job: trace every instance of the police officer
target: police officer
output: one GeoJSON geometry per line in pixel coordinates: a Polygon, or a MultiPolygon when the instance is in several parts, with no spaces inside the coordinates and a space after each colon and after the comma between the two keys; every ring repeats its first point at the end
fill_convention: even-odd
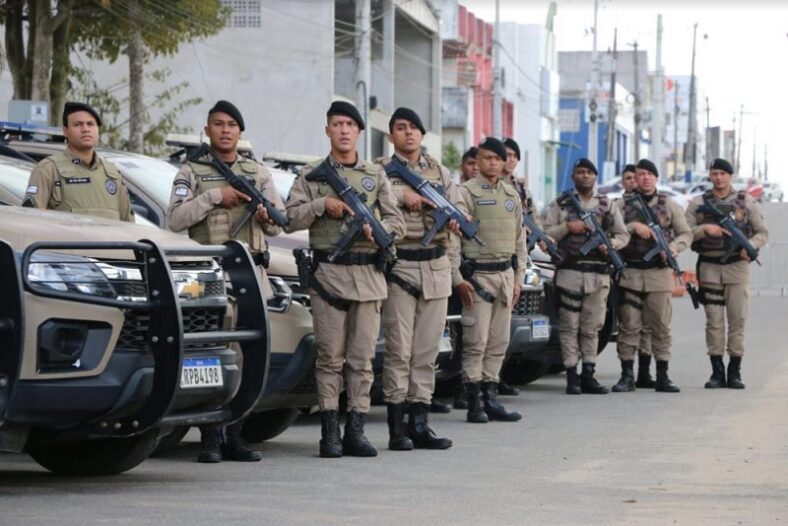
{"type": "MultiPolygon", "coordinates": [[[[204,131],[210,142],[212,153],[198,159],[192,159],[183,164],[174,178],[168,214],[168,225],[174,231],[188,229],[189,237],[203,244],[222,244],[231,238],[231,228],[246,213],[243,205],[252,198],[231,186],[216,168],[210,164],[210,155],[214,155],[229,166],[234,173],[251,181],[278,208],[284,212],[284,206],[269,172],[262,165],[239,154],[237,150],[238,141],[245,128],[243,117],[237,107],[228,101],[220,100],[209,111],[204,131]]],[[[220,462],[222,458],[239,461],[259,461],[262,453],[247,446],[241,437],[243,421],[225,427],[212,425],[200,426],[202,449],[197,461],[211,463],[220,462]],[[225,434],[224,455],[222,455],[222,430],[225,434]]],[[[261,274],[261,283],[266,293],[270,290],[263,266],[267,264],[267,244],[264,237],[278,235],[282,229],[271,221],[264,207],[260,205],[255,213],[233,238],[247,243],[261,274]]]]}
{"type": "Polygon", "coordinates": [[[66,102],[62,118],[63,130],[67,144],[63,151],[52,155],[39,162],[31,173],[22,206],[69,212],[125,221],[134,222],[134,215],[122,176],[114,164],[101,158],[95,151],[99,138],[101,120],[96,110],[87,104],[76,102],[66,102]]]}
{"type": "MultiPolygon", "coordinates": [[[[312,276],[310,291],[317,350],[316,375],[322,428],[320,446],[320,457],[361,456],[376,456],[377,451],[364,434],[364,416],[370,408],[370,390],[373,379],[371,362],[379,332],[382,301],[388,296],[386,278],[379,266],[379,248],[374,242],[369,225],[364,227],[364,238],[356,241],[348,251],[330,263],[327,259],[344,232],[346,219],[353,214],[351,209],[328,184],[321,180],[310,180],[309,175],[323,160],[306,165],[293,184],[286,206],[292,230],[308,229],[314,260],[318,265],[312,276]],[[340,432],[338,416],[339,398],[343,383],[343,367],[347,394],[347,420],[343,439],[340,432]]],[[[347,102],[334,101],[327,112],[326,134],[330,141],[331,150],[327,160],[349,184],[364,196],[366,204],[379,212],[383,227],[397,238],[405,235],[405,225],[390,183],[382,167],[362,160],[356,149],[356,142],[365,125],[357,109],[347,102]]]]}
{"type": "Polygon", "coordinates": [[[508,412],[497,400],[499,376],[510,337],[511,308],[519,297],[525,273],[526,252],[525,231],[522,225],[522,209],[517,191],[502,179],[506,153],[503,143],[495,138],[489,137],[480,143],[477,158],[480,175],[462,185],[462,195],[469,213],[479,224],[479,237],[487,243],[482,245],[472,240],[462,239],[463,262],[462,271],[465,280],[456,288],[464,306],[461,321],[463,332],[463,375],[466,385],[468,405],[467,422],[485,423],[489,420],[514,421],[522,419],[518,412],[508,412]],[[479,394],[483,395],[484,405],[483,410],[479,394]]]}
{"type": "MultiPolygon", "coordinates": [[[[404,180],[392,173],[389,177],[406,225],[406,234],[396,241],[397,261],[388,274],[388,298],[383,302],[382,318],[386,342],[383,371],[383,392],[388,412],[389,450],[409,450],[415,448],[446,449],[452,446],[451,440],[437,437],[428,425],[428,414],[435,385],[435,363],[444,331],[448,300],[453,286],[462,282],[459,266],[459,251],[451,249],[452,235],[460,235],[458,222],[452,220],[425,248],[420,241],[435,223],[430,213],[435,204],[423,197],[404,180]],[[403,408],[407,405],[410,414],[406,433],[403,408]]],[[[395,110],[389,122],[389,139],[394,147],[394,156],[433,185],[442,187],[447,198],[465,211],[458,186],[453,183],[449,170],[420,150],[425,131],[420,117],[412,109],[401,107],[395,110]]],[[[393,160],[387,157],[377,160],[386,168],[393,160]]]]}
{"type": "MultiPolygon", "coordinates": [[[[600,385],[594,377],[598,346],[598,334],[604,325],[607,300],[610,290],[610,274],[612,270],[607,260],[607,246],[601,245],[584,256],[580,250],[587,240],[591,231],[581,219],[566,197],[554,200],[549,206],[544,231],[556,241],[564,257],[558,266],[555,278],[555,285],[559,295],[559,336],[563,362],[567,375],[566,394],[608,394],[608,389],[600,385]],[[582,357],[582,372],[579,378],[577,372],[577,364],[582,357]]],[[[613,209],[605,196],[593,195],[598,170],[590,160],[581,157],[574,165],[572,175],[576,195],[584,210],[592,212],[601,226],[607,231],[614,249],[618,250],[630,241],[619,210],[613,209]]]]}
{"type": "MultiPolygon", "coordinates": [[[[650,373],[651,353],[651,333],[649,328],[645,327],[641,332],[640,341],[638,349],[638,367],[636,383],[636,387],[653,389],[655,386],[654,380],[650,373]]],[[[627,164],[622,173],[622,184],[624,195],[613,200],[613,206],[619,200],[623,199],[627,195],[637,189],[636,172],[636,166],[633,164],[627,164]]]]}
{"type": "Polygon", "coordinates": [[[664,255],[656,256],[647,262],[642,257],[653,248],[655,242],[634,194],[638,193],[660,221],[661,226],[669,238],[669,246],[674,256],[689,246],[692,235],[681,208],[667,194],[657,191],[658,172],[654,163],[647,159],[641,159],[636,166],[637,190],[616,204],[622,210],[627,229],[631,235],[630,243],[620,252],[627,264],[619,284],[621,290],[619,316],[618,356],[621,361],[622,375],[613,390],[619,393],[635,390],[634,373],[634,360],[644,327],[651,329],[652,351],[656,359],[657,371],[655,390],[659,392],[680,392],[679,388],[670,379],[668,373],[671,345],[672,292],[675,286],[673,271],[666,265],[664,255]]]}
{"type": "Polygon", "coordinates": [[[460,166],[461,178],[461,184],[476,177],[479,174],[476,162],[476,158],[478,150],[475,146],[471,146],[467,151],[463,153],[460,166]]]}
{"type": "Polygon", "coordinates": [[[723,159],[716,159],[710,164],[709,175],[713,187],[691,201],[685,215],[693,233],[692,249],[698,253],[697,273],[700,293],[706,316],[706,344],[712,367],[712,375],[704,387],[742,389],[746,386],[741,379],[740,368],[744,350],[744,329],[748,313],[749,281],[749,257],[743,249],[722,263],[721,256],[730,249],[730,233],[718,225],[712,215],[699,208],[709,202],[725,213],[733,213],[738,226],[756,249],[762,247],[768,241],[768,230],[758,203],[744,190],[735,191],[731,184],[734,169],[729,162],[723,159]],[[727,378],[723,358],[726,348],[729,355],[727,378]],[[725,316],[728,324],[727,340],[725,334],[725,316]]]}

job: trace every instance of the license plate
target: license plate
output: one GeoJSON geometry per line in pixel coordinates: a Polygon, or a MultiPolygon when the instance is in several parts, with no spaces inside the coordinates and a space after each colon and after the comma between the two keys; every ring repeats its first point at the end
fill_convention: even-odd
{"type": "Polygon", "coordinates": [[[536,340],[549,339],[550,335],[550,331],[549,320],[543,319],[536,319],[532,321],[532,338],[536,340]]]}
{"type": "Polygon", "coordinates": [[[195,359],[183,359],[182,373],[180,381],[180,387],[184,389],[210,387],[219,387],[223,386],[223,377],[221,367],[221,363],[219,358],[199,358],[195,359]]]}

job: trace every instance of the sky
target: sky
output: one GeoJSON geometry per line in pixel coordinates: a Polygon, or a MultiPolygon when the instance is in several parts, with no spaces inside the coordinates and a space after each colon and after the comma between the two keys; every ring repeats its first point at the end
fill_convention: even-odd
{"type": "MultiPolygon", "coordinates": [[[[768,149],[769,179],[788,186],[788,149],[783,145],[787,138],[788,106],[788,2],[758,0],[743,2],[696,0],[599,0],[598,29],[598,49],[603,52],[612,47],[614,29],[618,28],[619,45],[637,40],[640,48],[648,51],[650,72],[654,70],[656,58],[657,15],[662,13],[663,23],[662,63],[666,75],[689,75],[691,70],[693,24],[698,22],[698,33],[695,70],[698,82],[709,98],[710,125],[731,129],[734,115],[744,105],[744,124],[742,134],[742,174],[751,173],[754,140],[757,144],[758,163],[763,161],[764,144],[768,149]]],[[[559,51],[592,50],[593,43],[594,0],[558,0],[555,22],[556,45],[559,51]]],[[[500,0],[500,20],[531,24],[545,24],[549,2],[545,0],[500,0]]],[[[495,21],[495,0],[459,0],[473,13],[491,23],[495,21]]],[[[705,117],[701,115],[698,121],[700,127],[705,126],[705,117]]],[[[699,99],[699,108],[706,104],[699,99]]]]}

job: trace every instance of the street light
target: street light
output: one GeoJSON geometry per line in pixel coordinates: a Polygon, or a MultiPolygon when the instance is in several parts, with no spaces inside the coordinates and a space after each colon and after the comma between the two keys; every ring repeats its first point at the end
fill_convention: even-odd
{"type": "MultiPolygon", "coordinates": [[[[684,161],[686,166],[685,177],[686,182],[691,182],[697,158],[696,137],[697,121],[696,114],[697,102],[695,74],[696,42],[698,22],[693,25],[693,39],[691,69],[690,88],[690,100],[688,120],[687,145],[684,152],[684,161]]],[[[702,38],[707,39],[709,34],[704,34],[702,38]]]]}

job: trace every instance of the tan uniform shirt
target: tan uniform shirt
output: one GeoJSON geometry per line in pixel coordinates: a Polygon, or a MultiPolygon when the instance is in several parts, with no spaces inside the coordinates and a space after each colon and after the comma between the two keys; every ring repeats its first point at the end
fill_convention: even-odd
{"type": "MultiPolygon", "coordinates": [[[[384,275],[372,265],[342,265],[320,264],[314,276],[329,293],[340,298],[352,301],[372,301],[385,299],[387,295],[387,283],[384,275]]],[[[321,197],[318,192],[320,181],[308,181],[305,176],[313,169],[307,165],[293,183],[286,204],[289,221],[289,232],[308,229],[325,214],[325,197],[321,197]]],[[[404,220],[397,206],[397,201],[383,167],[379,167],[378,174],[375,183],[379,186],[377,208],[383,225],[395,238],[403,236],[405,232],[404,220]]],[[[359,159],[352,168],[346,168],[331,157],[329,160],[340,175],[345,170],[363,170],[368,168],[370,163],[359,159]]],[[[372,206],[373,202],[366,205],[372,206]]]]}
{"type": "MultiPolygon", "coordinates": [[[[748,283],[749,279],[749,261],[739,261],[725,265],[719,265],[711,263],[703,263],[700,267],[700,274],[697,278],[702,282],[724,284],[748,283]]],[[[748,210],[750,224],[755,234],[748,240],[756,248],[761,248],[767,243],[769,233],[761,210],[757,202],[748,194],[745,198],[745,206],[748,210]]],[[[693,242],[701,239],[705,236],[703,225],[699,223],[697,209],[704,203],[702,194],[691,201],[686,212],[686,220],[692,231],[693,242]]],[[[733,191],[721,201],[732,204],[736,199],[737,191],[733,191]]],[[[701,253],[713,257],[722,256],[722,251],[711,251],[701,253]]]]}
{"type": "Polygon", "coordinates": [[[91,213],[91,209],[110,209],[117,212],[120,220],[134,223],[134,215],[125,183],[117,168],[94,152],[93,161],[89,164],[84,163],[79,157],[68,148],[39,162],[31,173],[26,193],[23,200],[23,206],[87,214],[105,217],[99,213],[91,213]],[[64,185],[78,187],[82,190],[83,185],[91,187],[84,203],[76,206],[67,198],[68,190],[64,185]],[[61,177],[54,158],[59,158],[71,164],[74,173],[66,177],[61,177]]]}

